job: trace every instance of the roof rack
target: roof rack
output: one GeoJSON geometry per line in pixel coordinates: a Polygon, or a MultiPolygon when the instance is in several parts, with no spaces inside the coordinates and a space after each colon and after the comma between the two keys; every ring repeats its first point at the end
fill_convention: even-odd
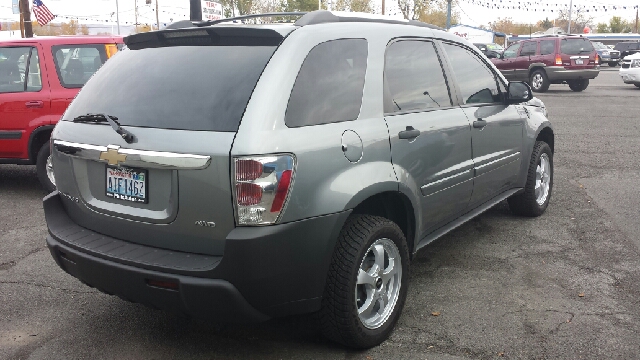
{"type": "Polygon", "coordinates": [[[193,22],[186,20],[169,25],[166,29],[173,29],[196,26],[199,27],[219,24],[221,23],[268,17],[301,16],[293,25],[301,26],[325,23],[352,22],[366,22],[381,23],[409,25],[440,30],[445,30],[440,27],[415,20],[406,20],[388,19],[381,16],[377,17],[373,15],[365,16],[358,16],[358,13],[352,13],[355,15],[350,17],[349,13],[342,12],[339,17],[333,12],[325,10],[317,10],[310,12],[281,12],[246,15],[223,19],[198,22],[193,22]]]}
{"type": "Polygon", "coordinates": [[[239,16],[235,17],[216,20],[212,20],[193,23],[193,25],[200,27],[203,26],[213,25],[225,22],[232,22],[258,18],[269,17],[295,16],[304,16],[308,12],[277,12],[273,13],[252,14],[239,16]]]}

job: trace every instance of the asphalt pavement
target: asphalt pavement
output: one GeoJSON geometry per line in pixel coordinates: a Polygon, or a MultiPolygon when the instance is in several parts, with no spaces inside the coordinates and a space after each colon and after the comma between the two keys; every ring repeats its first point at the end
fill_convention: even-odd
{"type": "Polygon", "coordinates": [[[583,93],[574,93],[565,85],[552,85],[547,93],[538,96],[547,106],[555,131],[555,172],[553,192],[547,213],[535,219],[512,216],[504,202],[420,251],[411,265],[408,299],[400,321],[390,340],[368,351],[353,351],[324,340],[318,333],[312,316],[299,316],[246,325],[220,325],[190,320],[105,295],[80,283],[57,267],[45,246],[46,227],[41,204],[42,195],[33,166],[0,165],[0,359],[317,359],[640,359],[640,192],[638,184],[640,177],[640,89],[622,83],[615,69],[605,68],[583,93]]]}

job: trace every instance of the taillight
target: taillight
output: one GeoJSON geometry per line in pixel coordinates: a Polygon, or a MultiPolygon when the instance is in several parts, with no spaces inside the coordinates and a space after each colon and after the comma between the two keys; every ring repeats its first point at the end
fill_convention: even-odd
{"type": "Polygon", "coordinates": [[[256,156],[238,157],[234,159],[234,173],[232,177],[234,181],[235,193],[234,199],[236,210],[237,225],[265,225],[277,223],[286,204],[293,180],[295,159],[292,155],[275,155],[273,156],[256,156]]]}
{"type": "Polygon", "coordinates": [[[595,64],[599,64],[599,56],[596,56],[595,59],[595,64]]]}
{"type": "Polygon", "coordinates": [[[562,59],[560,55],[558,54],[556,54],[555,59],[555,64],[558,65],[562,65],[562,59]]]}
{"type": "Polygon", "coordinates": [[[115,44],[105,44],[105,50],[107,57],[107,59],[111,57],[117,53],[118,51],[117,45],[115,44]]]}

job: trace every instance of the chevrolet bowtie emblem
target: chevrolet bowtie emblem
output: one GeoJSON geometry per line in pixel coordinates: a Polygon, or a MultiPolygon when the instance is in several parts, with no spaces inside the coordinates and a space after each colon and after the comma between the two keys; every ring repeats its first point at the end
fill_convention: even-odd
{"type": "Polygon", "coordinates": [[[112,146],[108,146],[106,151],[101,152],[100,155],[100,160],[105,160],[110,165],[119,165],[120,162],[124,162],[126,159],[127,155],[118,153],[119,148],[117,145],[116,147],[112,146]]]}

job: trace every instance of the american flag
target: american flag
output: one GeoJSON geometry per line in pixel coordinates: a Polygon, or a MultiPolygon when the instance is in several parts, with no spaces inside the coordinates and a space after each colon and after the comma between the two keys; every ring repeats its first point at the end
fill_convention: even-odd
{"type": "Polygon", "coordinates": [[[44,26],[45,25],[55,18],[55,14],[54,16],[49,9],[45,6],[41,0],[33,0],[33,6],[32,10],[40,26],[44,26]]]}

